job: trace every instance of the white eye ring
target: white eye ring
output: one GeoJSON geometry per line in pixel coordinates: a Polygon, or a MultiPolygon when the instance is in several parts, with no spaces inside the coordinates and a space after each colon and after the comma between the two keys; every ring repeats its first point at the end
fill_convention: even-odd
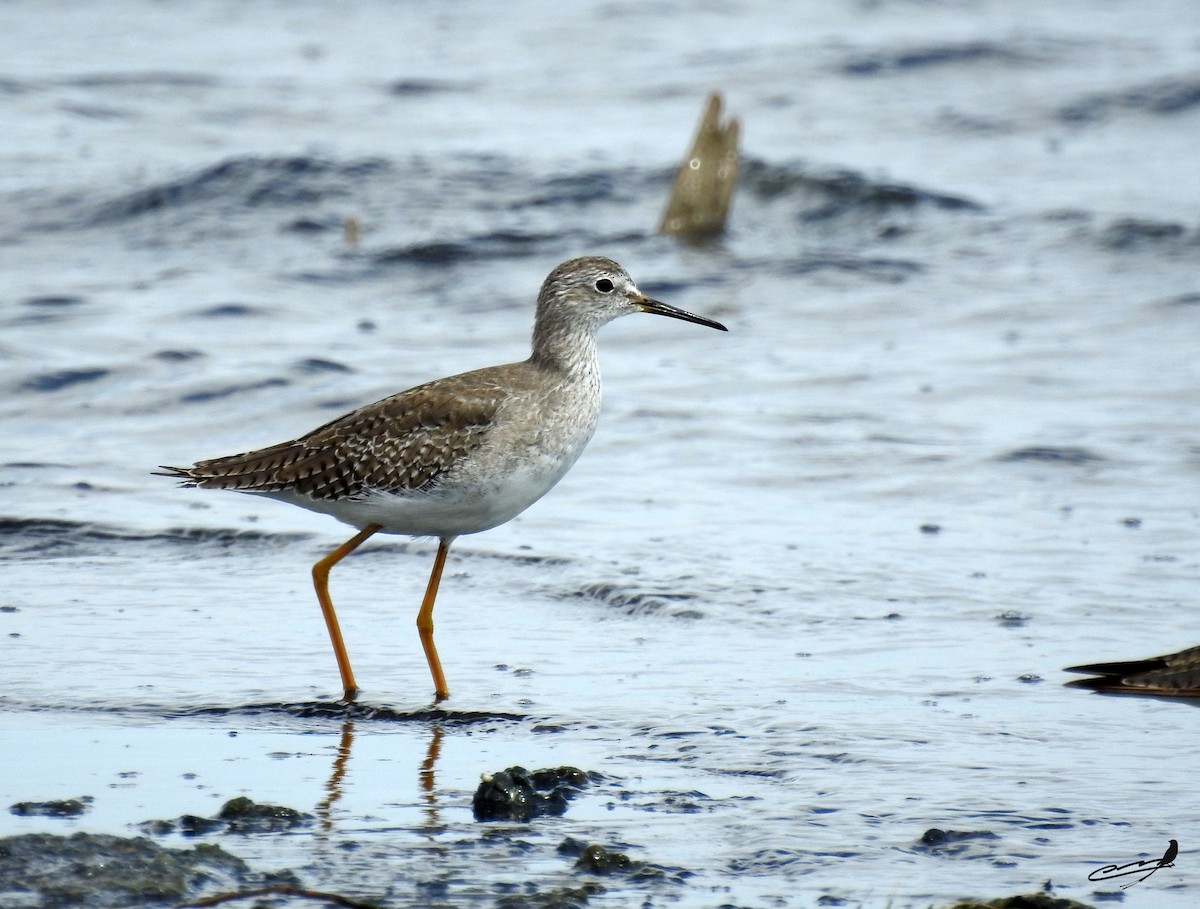
{"type": "Polygon", "coordinates": [[[600,278],[595,282],[594,287],[598,292],[607,294],[613,292],[615,285],[609,278],[600,278]]]}

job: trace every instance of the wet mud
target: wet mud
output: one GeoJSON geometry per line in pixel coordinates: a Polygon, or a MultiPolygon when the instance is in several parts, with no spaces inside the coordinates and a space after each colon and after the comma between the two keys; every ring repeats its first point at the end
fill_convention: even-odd
{"type": "Polygon", "coordinates": [[[148,839],[79,832],[68,836],[49,834],[27,834],[0,838],[0,904],[15,909],[37,909],[73,906],[102,909],[136,906],[173,906],[205,895],[280,884],[295,885],[298,879],[289,872],[267,875],[253,873],[245,861],[214,844],[200,844],[188,849],[165,848],[148,839]]]}

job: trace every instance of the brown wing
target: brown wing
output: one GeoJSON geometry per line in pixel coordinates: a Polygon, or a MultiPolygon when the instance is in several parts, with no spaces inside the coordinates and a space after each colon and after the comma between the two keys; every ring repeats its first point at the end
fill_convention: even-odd
{"type": "Polygon", "coordinates": [[[319,499],[351,498],[371,489],[397,492],[432,488],[439,478],[482,444],[504,395],[501,383],[490,381],[487,369],[422,385],[361,408],[336,419],[299,438],[259,450],[201,461],[189,468],[165,467],[166,475],[178,477],[188,486],[256,492],[291,492],[319,499]]]}

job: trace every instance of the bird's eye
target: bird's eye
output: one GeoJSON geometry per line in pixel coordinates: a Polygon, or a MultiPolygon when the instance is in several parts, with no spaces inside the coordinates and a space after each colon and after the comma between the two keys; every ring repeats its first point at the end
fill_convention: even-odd
{"type": "Polygon", "coordinates": [[[600,292],[605,294],[609,293],[614,289],[614,285],[612,281],[606,278],[601,278],[595,282],[595,289],[600,292]]]}

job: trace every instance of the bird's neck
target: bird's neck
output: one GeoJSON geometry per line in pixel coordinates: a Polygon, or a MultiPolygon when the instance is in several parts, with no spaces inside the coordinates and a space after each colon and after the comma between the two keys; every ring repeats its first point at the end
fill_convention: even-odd
{"type": "Polygon", "coordinates": [[[550,324],[540,324],[535,327],[530,362],[540,368],[556,371],[575,377],[592,376],[599,372],[595,333],[591,328],[550,324]]]}

